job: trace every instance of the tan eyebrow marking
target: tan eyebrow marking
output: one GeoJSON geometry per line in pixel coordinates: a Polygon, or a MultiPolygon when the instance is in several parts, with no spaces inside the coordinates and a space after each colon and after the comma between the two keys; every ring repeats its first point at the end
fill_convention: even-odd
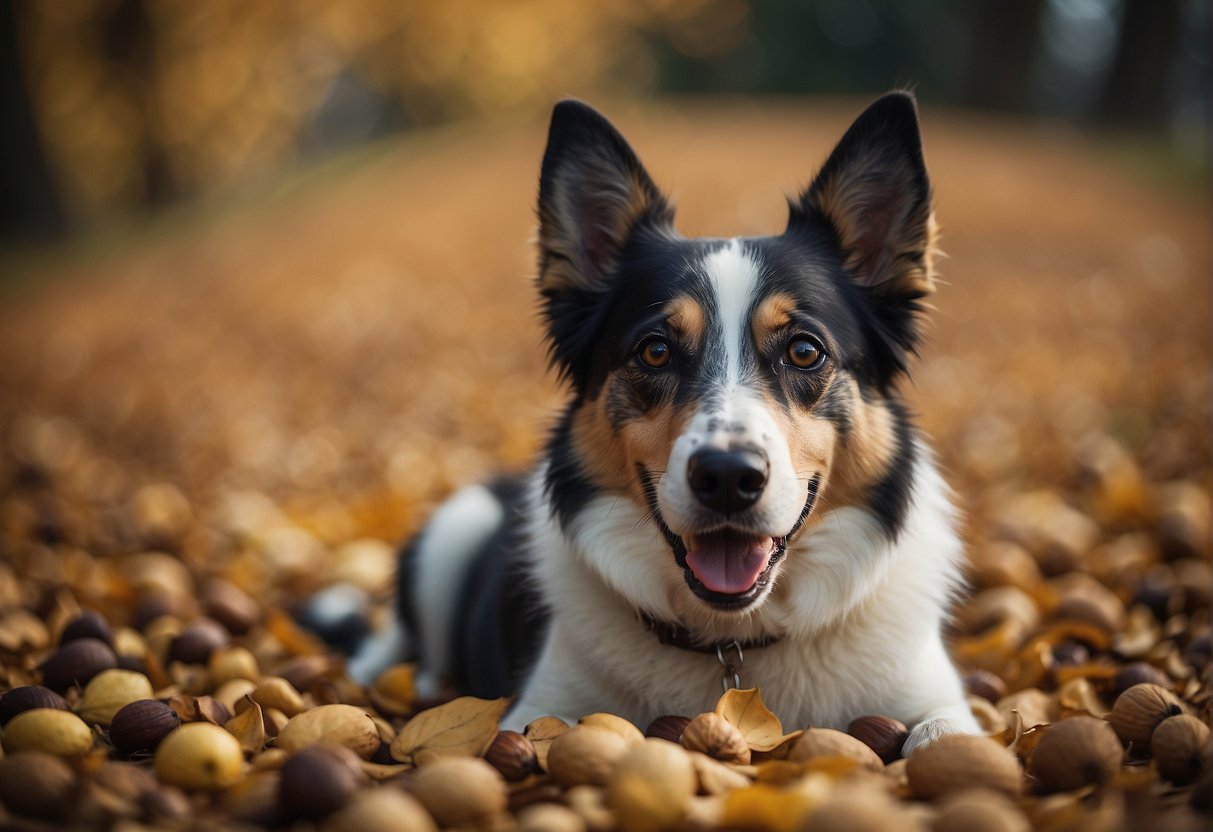
{"type": "Polygon", "coordinates": [[[791,320],[792,314],[796,309],[796,303],[793,297],[785,293],[780,293],[767,298],[759,306],[752,317],[752,326],[755,340],[761,342],[769,333],[787,325],[791,320]]]}
{"type": "Polygon", "coordinates": [[[705,333],[705,317],[701,305],[690,297],[685,295],[673,299],[666,305],[665,310],[669,326],[684,338],[693,343],[698,344],[702,343],[705,333]]]}

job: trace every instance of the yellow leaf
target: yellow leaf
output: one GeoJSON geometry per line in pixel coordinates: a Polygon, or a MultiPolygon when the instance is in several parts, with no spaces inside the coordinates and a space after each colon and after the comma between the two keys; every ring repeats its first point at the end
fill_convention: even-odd
{"type": "Polygon", "coordinates": [[[772,751],[784,741],[784,734],[779,718],[764,705],[758,688],[743,690],[731,689],[722,696],[716,706],[716,713],[737,728],[752,751],[772,751]]]}
{"type": "Polygon", "coordinates": [[[562,720],[553,716],[546,716],[535,720],[526,726],[524,734],[531,742],[535,749],[538,764],[543,771],[547,771],[547,757],[548,751],[554,739],[569,730],[570,726],[562,720]]]}
{"type": "Polygon", "coordinates": [[[266,735],[263,713],[261,706],[246,695],[249,707],[226,722],[223,726],[226,730],[238,739],[242,748],[246,753],[255,754],[261,751],[265,743],[266,735]]]}
{"type": "Polygon", "coordinates": [[[481,756],[498,733],[500,719],[509,703],[509,699],[486,700],[470,697],[459,697],[449,702],[422,712],[406,723],[391,745],[391,755],[395,760],[417,764],[439,756],[481,756]]]}

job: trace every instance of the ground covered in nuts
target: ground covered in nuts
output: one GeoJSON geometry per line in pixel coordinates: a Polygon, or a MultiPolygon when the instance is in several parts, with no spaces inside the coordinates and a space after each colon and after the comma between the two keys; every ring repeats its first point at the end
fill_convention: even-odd
{"type": "MultiPolygon", "coordinates": [[[[925,354],[907,391],[965,509],[973,593],[958,606],[951,643],[987,737],[946,739],[906,760],[897,759],[904,726],[879,714],[861,715],[845,732],[779,722],[754,691],[731,691],[712,714],[674,714],[639,728],[599,713],[575,726],[541,719],[522,735],[497,731],[504,701],[417,702],[409,666],[395,666],[367,690],[345,677],[342,660],[293,623],[291,607],[328,583],[353,582],[387,605],[394,547],[455,484],[527,463],[563,395],[545,368],[530,286],[532,205],[543,134],[538,121],[428,132],[329,166],[239,205],[190,209],[145,231],[125,230],[48,257],[9,262],[0,317],[0,820],[6,828],[238,828],[570,830],[749,829],[1115,830],[1208,828],[1210,806],[1209,212],[1205,194],[1155,177],[1153,166],[1118,144],[1015,123],[927,112],[926,143],[948,258],[925,354]]],[[[826,105],[717,103],[636,110],[620,105],[618,121],[679,200],[682,231],[697,234],[776,233],[783,225],[781,196],[804,182],[856,108],[826,105]]]]}

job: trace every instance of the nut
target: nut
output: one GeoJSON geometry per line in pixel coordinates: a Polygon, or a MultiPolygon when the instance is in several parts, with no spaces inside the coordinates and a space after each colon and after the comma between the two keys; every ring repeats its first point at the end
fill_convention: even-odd
{"type": "Polygon", "coordinates": [[[560,784],[566,787],[584,784],[605,785],[613,768],[628,750],[628,744],[619,734],[591,726],[577,725],[556,737],[552,742],[547,755],[547,768],[560,784]]]}
{"type": "Polygon", "coordinates": [[[278,827],[284,825],[287,819],[281,811],[280,788],[281,775],[279,770],[257,770],[239,780],[222,794],[221,804],[225,812],[237,820],[263,827],[278,827]]]}
{"type": "Polygon", "coordinates": [[[836,730],[824,728],[809,728],[797,739],[790,752],[787,759],[792,762],[802,762],[819,757],[843,757],[851,760],[866,768],[876,771],[882,770],[884,765],[879,756],[864,742],[849,734],[836,730]]]}
{"type": "Polygon", "coordinates": [[[949,795],[940,802],[938,813],[931,824],[932,832],[1030,832],[1032,825],[1009,798],[1001,793],[982,789],[966,789],[949,795]]]}
{"type": "Polygon", "coordinates": [[[1104,720],[1088,716],[1076,716],[1053,724],[1045,729],[1028,762],[1028,772],[1035,777],[1044,791],[1069,791],[1091,784],[1107,783],[1120,769],[1125,753],[1116,734],[1104,720]]]}
{"type": "Polygon", "coordinates": [[[35,708],[49,708],[67,711],[71,710],[70,704],[61,696],[48,688],[36,685],[12,688],[0,696],[0,726],[6,725],[13,717],[22,712],[35,708]]]}
{"type": "Polygon", "coordinates": [[[822,803],[811,810],[804,818],[802,828],[811,829],[815,832],[883,832],[890,829],[896,829],[908,832],[925,832],[925,826],[899,807],[895,802],[880,791],[869,792],[852,788],[842,788],[827,796],[822,803]]]}
{"type": "Polygon", "coordinates": [[[958,734],[944,736],[929,745],[919,748],[909,757],[906,769],[909,786],[916,797],[931,799],[962,788],[985,787],[1017,797],[1023,789],[1023,776],[1017,759],[1013,753],[994,740],[985,737],[958,734]]]}
{"type": "Polygon", "coordinates": [[[287,818],[312,819],[324,817],[344,807],[367,779],[360,767],[360,758],[347,748],[324,744],[318,744],[307,747],[292,755],[280,769],[279,792],[279,807],[287,818]]]}
{"type": "MultiPolygon", "coordinates": [[[[441,827],[477,824],[504,811],[508,803],[508,790],[499,773],[482,759],[473,757],[440,757],[419,769],[411,782],[413,793],[429,812],[441,827]]],[[[614,736],[601,731],[605,736],[614,736]]]]}
{"type": "Polygon", "coordinates": [[[608,781],[605,802],[615,814],[622,828],[639,832],[656,832],[674,825],[683,818],[688,802],[697,789],[697,779],[689,754],[679,746],[662,740],[649,739],[633,747],[622,757],[608,781]]]}
{"type": "Polygon", "coordinates": [[[78,715],[88,723],[107,727],[121,708],[132,702],[151,698],[153,694],[152,684],[145,675],[132,671],[121,669],[110,669],[102,672],[92,679],[85,688],[81,701],[77,709],[78,715]]]}
{"type": "Polygon", "coordinates": [[[1210,752],[1209,744],[1210,730],[1208,725],[1195,716],[1183,714],[1164,719],[1153,732],[1151,746],[1159,772],[1170,781],[1181,785],[1196,781],[1206,766],[1210,752]]]}
{"type": "Polygon", "coordinates": [[[864,716],[853,720],[847,728],[847,733],[860,740],[875,752],[885,765],[901,757],[901,750],[909,735],[908,727],[898,720],[885,716],[864,716]]]}
{"type": "Polygon", "coordinates": [[[595,713],[582,717],[577,724],[603,729],[614,732],[620,735],[630,747],[641,744],[644,739],[644,735],[633,723],[619,716],[608,713],[595,713]]]}
{"type": "Polygon", "coordinates": [[[59,650],[40,665],[45,686],[58,693],[64,693],[74,685],[84,686],[103,670],[118,667],[117,657],[110,646],[95,638],[81,638],[62,645],[59,650]]]}
{"type": "Polygon", "coordinates": [[[367,792],[358,799],[331,817],[323,828],[323,832],[364,832],[369,829],[378,832],[437,832],[437,827],[429,814],[417,799],[399,789],[381,788],[367,792]]]}
{"type": "Polygon", "coordinates": [[[1002,679],[992,672],[979,669],[965,676],[964,681],[966,690],[970,693],[981,697],[992,703],[996,703],[1007,694],[1006,684],[1002,679]]]}
{"type": "Polygon", "coordinates": [[[40,751],[27,751],[0,758],[0,804],[14,813],[50,820],[59,819],[69,804],[69,800],[76,787],[76,777],[71,768],[57,756],[40,751]]]}
{"type": "Polygon", "coordinates": [[[201,601],[206,614],[222,625],[232,634],[238,636],[247,633],[260,620],[261,612],[260,607],[256,601],[234,584],[222,579],[212,579],[206,583],[201,592],[201,601]]]}
{"type": "Polygon", "coordinates": [[[689,750],[698,751],[721,761],[748,764],[751,758],[751,752],[744,738],[738,729],[718,714],[710,712],[695,716],[686,726],[681,737],[681,744],[689,750]]]}
{"type": "Polygon", "coordinates": [[[1114,689],[1117,697],[1136,684],[1148,683],[1166,687],[1169,681],[1166,674],[1151,665],[1144,662],[1134,662],[1123,666],[1117,672],[1114,679],[1114,689]]]}
{"type": "Polygon", "coordinates": [[[1148,753],[1151,743],[1151,737],[1156,727],[1165,719],[1185,713],[1184,704],[1172,693],[1160,685],[1149,683],[1142,683],[1129,688],[1116,699],[1108,719],[1116,733],[1125,744],[1131,743],[1134,751],[1148,753]]]}
{"type": "Polygon", "coordinates": [[[229,787],[239,779],[243,768],[244,758],[239,741],[224,729],[207,722],[183,724],[166,736],[157,749],[154,760],[156,775],[163,782],[192,791],[214,791],[229,787]]]}
{"type": "Polygon", "coordinates": [[[239,679],[257,682],[260,678],[260,671],[256,657],[246,648],[238,646],[229,646],[215,650],[208,659],[207,667],[211,688],[216,689],[230,681],[239,679]]]}
{"type": "Polygon", "coordinates": [[[177,661],[187,664],[206,664],[215,651],[224,647],[229,643],[230,635],[222,625],[210,618],[200,617],[185,628],[171,641],[168,652],[168,661],[177,661]]]}
{"type": "Polygon", "coordinates": [[[485,753],[484,759],[501,773],[502,777],[508,782],[519,782],[538,770],[536,751],[532,743],[523,735],[513,731],[504,730],[499,732],[485,753]]]}
{"type": "Polygon", "coordinates": [[[681,738],[686,727],[691,720],[686,717],[669,715],[656,718],[645,731],[645,737],[662,739],[676,743],[681,743],[681,738]]]}
{"type": "Polygon", "coordinates": [[[586,824],[576,812],[565,806],[554,803],[539,803],[527,807],[517,814],[518,823],[517,832],[585,832],[586,824]]]}
{"type": "Polygon", "coordinates": [[[319,706],[292,717],[277,735],[277,746],[289,752],[294,752],[319,742],[334,744],[348,748],[367,760],[380,745],[381,740],[373,718],[362,709],[351,705],[332,704],[319,706]]]}
{"type": "Polygon", "coordinates": [[[109,732],[110,741],[120,753],[129,757],[139,753],[149,753],[155,751],[163,739],[180,725],[180,718],[170,705],[151,699],[142,699],[128,704],[119,709],[111,721],[109,732]]]}
{"type": "Polygon", "coordinates": [[[16,754],[25,751],[40,751],[59,756],[79,756],[90,750],[93,744],[93,735],[88,726],[73,713],[53,708],[34,708],[14,716],[5,727],[2,738],[3,749],[8,754],[16,754]]]}
{"type": "Polygon", "coordinates": [[[114,634],[108,622],[99,614],[91,610],[86,610],[66,625],[60,637],[60,645],[84,638],[94,638],[114,647],[114,634]]]}

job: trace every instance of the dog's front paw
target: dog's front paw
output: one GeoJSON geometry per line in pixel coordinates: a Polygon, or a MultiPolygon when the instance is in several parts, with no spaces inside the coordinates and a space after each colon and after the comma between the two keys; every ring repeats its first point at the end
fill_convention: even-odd
{"type": "Polygon", "coordinates": [[[923,721],[914,727],[903,745],[902,756],[908,758],[916,749],[930,744],[944,736],[954,734],[973,734],[980,733],[979,727],[971,717],[967,720],[948,717],[938,717],[923,721]]]}

